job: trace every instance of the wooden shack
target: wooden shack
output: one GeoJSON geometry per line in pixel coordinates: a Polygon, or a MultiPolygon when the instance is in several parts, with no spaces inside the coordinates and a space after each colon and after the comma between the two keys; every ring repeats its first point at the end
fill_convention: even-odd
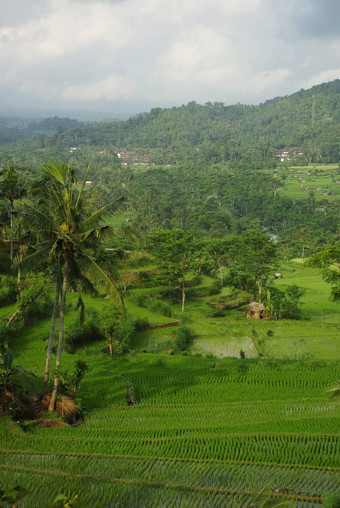
{"type": "Polygon", "coordinates": [[[245,311],[245,317],[255,319],[263,319],[265,316],[265,308],[264,304],[257,302],[251,302],[247,307],[245,311]]]}

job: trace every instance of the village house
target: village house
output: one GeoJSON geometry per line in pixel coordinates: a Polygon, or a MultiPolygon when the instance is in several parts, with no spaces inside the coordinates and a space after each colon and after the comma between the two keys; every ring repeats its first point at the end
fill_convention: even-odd
{"type": "Polygon", "coordinates": [[[277,159],[278,157],[282,163],[286,160],[291,160],[295,158],[303,155],[303,153],[301,149],[297,147],[285,147],[283,148],[278,150],[277,153],[277,159]]]}

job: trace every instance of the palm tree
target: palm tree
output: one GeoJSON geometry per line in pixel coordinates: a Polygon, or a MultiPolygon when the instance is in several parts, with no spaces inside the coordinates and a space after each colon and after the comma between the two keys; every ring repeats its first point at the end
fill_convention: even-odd
{"type": "Polygon", "coordinates": [[[44,383],[46,391],[56,318],[60,291],[61,296],[59,312],[59,326],[58,345],[56,359],[56,369],[52,394],[49,407],[50,412],[54,409],[59,382],[59,373],[64,334],[64,318],[67,289],[70,281],[78,279],[89,288],[93,288],[84,271],[90,271],[108,285],[109,290],[115,304],[120,311],[124,313],[124,308],[121,298],[112,281],[106,273],[97,263],[91,253],[97,248],[103,236],[111,230],[107,225],[106,220],[117,207],[117,202],[111,203],[98,210],[90,211],[87,202],[84,198],[85,181],[79,186],[75,171],[68,165],[58,163],[56,164],[45,164],[43,168],[49,179],[43,186],[44,190],[48,190],[48,205],[43,208],[38,208],[31,205],[27,207],[30,213],[32,222],[35,226],[39,240],[35,247],[36,251],[35,255],[48,254],[49,259],[58,267],[55,301],[52,317],[50,338],[47,353],[44,383]]]}

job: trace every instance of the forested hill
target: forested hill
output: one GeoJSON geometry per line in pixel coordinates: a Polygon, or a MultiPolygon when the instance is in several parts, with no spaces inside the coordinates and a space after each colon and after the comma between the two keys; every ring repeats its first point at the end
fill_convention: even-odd
{"type": "Polygon", "coordinates": [[[31,129],[30,139],[24,141],[22,131],[10,138],[8,129],[0,127],[0,146],[8,145],[12,142],[24,144],[28,148],[65,148],[86,146],[109,147],[114,151],[129,150],[150,155],[148,159],[156,163],[166,163],[196,161],[207,163],[225,161],[254,169],[275,166],[277,150],[283,147],[298,147],[303,151],[305,162],[339,162],[340,116],[340,79],[322,84],[307,90],[301,90],[289,96],[274,98],[256,106],[239,104],[227,106],[222,103],[208,103],[201,105],[193,101],[184,106],[165,109],[155,108],[148,113],[143,113],[124,121],[106,122],[86,125],[70,121],[58,124],[58,128],[54,133],[45,129],[57,126],[56,118],[34,125],[27,126],[31,129]]]}
{"type": "Polygon", "coordinates": [[[239,104],[227,106],[222,103],[207,103],[203,105],[191,102],[184,106],[167,109],[156,108],[125,121],[93,124],[61,131],[40,141],[46,146],[79,146],[86,145],[109,146],[120,149],[147,151],[153,153],[156,162],[173,162],[174,159],[183,161],[183,157],[197,157],[197,151],[203,161],[220,161],[227,160],[252,163],[253,168],[275,160],[276,150],[285,146],[296,146],[301,148],[307,161],[339,162],[340,116],[340,79],[313,87],[308,90],[302,90],[289,96],[273,99],[257,106],[239,104]]]}
{"type": "Polygon", "coordinates": [[[36,120],[31,120],[23,118],[0,117],[0,145],[15,143],[21,140],[32,137],[34,134],[39,133],[45,134],[45,136],[50,135],[58,130],[69,129],[78,126],[84,125],[83,122],[65,117],[67,118],[61,118],[57,116],[36,120]]]}

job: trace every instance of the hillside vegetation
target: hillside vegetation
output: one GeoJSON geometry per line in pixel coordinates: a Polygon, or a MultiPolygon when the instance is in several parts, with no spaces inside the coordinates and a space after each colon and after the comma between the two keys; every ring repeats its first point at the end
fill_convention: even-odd
{"type": "MultiPolygon", "coordinates": [[[[193,101],[184,106],[167,109],[157,108],[124,121],[108,122],[84,126],[77,126],[67,129],[67,122],[60,122],[57,132],[53,135],[39,133],[30,143],[38,148],[59,147],[81,147],[85,146],[112,147],[117,151],[125,150],[151,154],[151,161],[158,163],[168,163],[189,161],[208,162],[228,161],[233,164],[250,165],[254,168],[259,168],[265,164],[272,167],[276,162],[276,150],[285,146],[298,147],[303,151],[305,161],[330,163],[339,161],[340,89],[340,80],[336,80],[284,97],[279,97],[256,106],[239,104],[228,106],[221,103],[208,103],[203,106],[193,101]]],[[[6,127],[2,127],[2,144],[10,140],[6,135],[6,127]]],[[[42,122],[33,128],[44,128],[42,122]]]]}
{"type": "Polygon", "coordinates": [[[339,507],[340,406],[339,402],[340,360],[339,336],[340,256],[339,80],[256,106],[190,103],[179,108],[158,109],[123,122],[70,126],[68,118],[62,127],[55,118],[26,128],[14,125],[13,136],[2,138],[0,186],[0,465],[1,473],[0,504],[13,505],[22,500],[23,507],[197,507],[339,507]],[[280,162],[276,150],[287,145],[303,151],[280,162]]]}

